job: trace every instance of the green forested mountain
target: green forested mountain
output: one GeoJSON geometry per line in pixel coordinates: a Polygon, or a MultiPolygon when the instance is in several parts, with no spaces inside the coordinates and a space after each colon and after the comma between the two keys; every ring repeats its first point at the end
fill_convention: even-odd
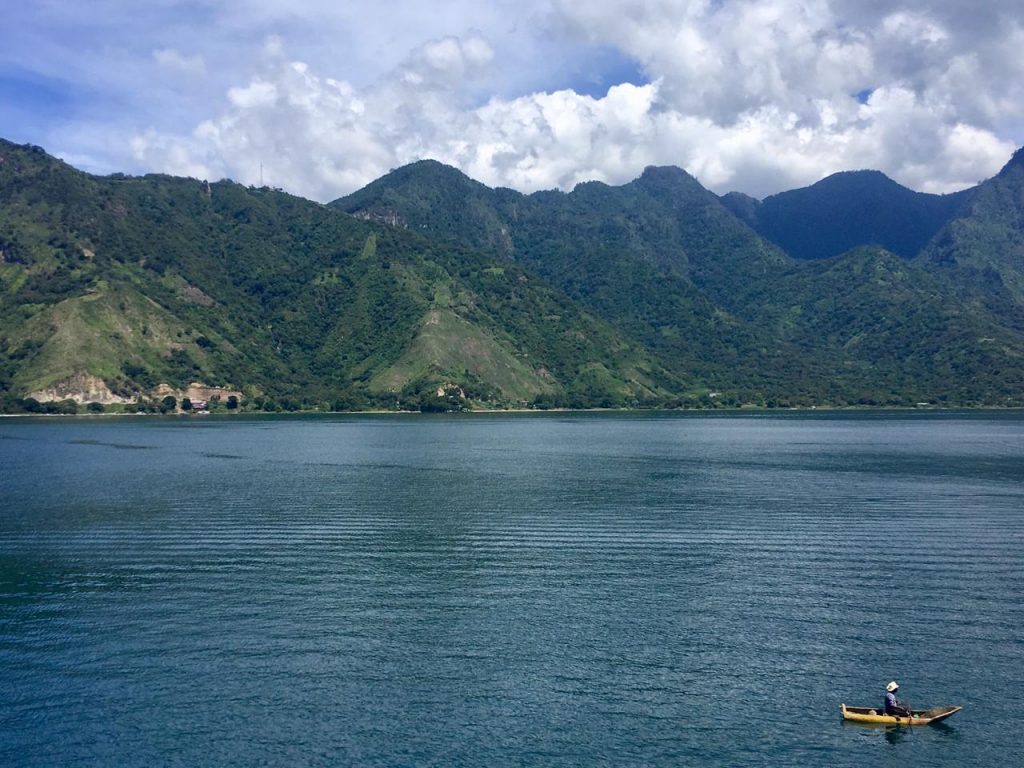
{"type": "Polygon", "coordinates": [[[1024,149],[1020,149],[996,176],[976,188],[959,216],[951,220],[924,249],[920,259],[932,268],[947,274],[959,286],[966,287],[977,296],[986,299],[1002,312],[1008,298],[1018,304],[1024,304],[1024,149]]]}
{"type": "Polygon", "coordinates": [[[243,403],[270,407],[443,407],[451,402],[500,405],[538,401],[588,406],[659,400],[678,391],[681,383],[638,345],[520,267],[392,227],[360,221],[311,202],[271,190],[158,176],[96,178],[77,171],[38,150],[4,143],[0,145],[0,392],[8,409],[27,395],[46,400],[65,394],[80,399],[153,399],[169,388],[181,394],[191,382],[238,393],[243,403]]]}
{"type": "Polygon", "coordinates": [[[763,236],[794,257],[800,259],[817,259],[835,256],[862,245],[875,245],[905,258],[914,257],[947,222],[955,216],[971,198],[974,189],[943,196],[915,192],[900,185],[878,171],[855,171],[834,174],[808,187],[779,193],[761,201],[736,193],[725,195],[721,201],[735,214],[763,236]]]}
{"type": "Polygon", "coordinates": [[[595,182],[580,185],[571,193],[543,192],[528,196],[506,189],[492,190],[437,162],[424,161],[394,172],[331,206],[357,216],[384,222],[479,249],[528,268],[647,347],[683,379],[715,390],[736,388],[738,380],[758,391],[779,386],[789,375],[780,371],[795,354],[778,349],[778,342],[738,316],[746,309],[733,299],[732,284],[783,268],[789,260],[728,213],[716,198],[685,172],[674,168],[650,168],[636,182],[616,188],[595,182]]]}
{"type": "Polygon", "coordinates": [[[36,148],[0,142],[0,408],[39,410],[39,401],[122,402],[150,409],[189,397],[239,402],[241,408],[406,408],[685,405],[1024,404],[1024,280],[1021,276],[1022,186],[1020,153],[1000,175],[976,188],[917,256],[879,247],[867,235],[842,254],[820,259],[797,259],[759,235],[749,224],[756,201],[722,201],[679,168],[652,168],[626,186],[584,183],[571,192],[520,193],[487,187],[431,160],[402,168],[327,207],[270,189],[159,176],[97,177],[81,173],[36,148]]]}
{"type": "MultiPolygon", "coordinates": [[[[740,401],[811,403],[905,403],[927,401],[1002,404],[1021,401],[1024,343],[1018,318],[1020,306],[991,294],[992,274],[982,272],[978,290],[966,295],[962,278],[914,257],[913,243],[924,244],[945,217],[949,226],[963,226],[951,211],[963,205],[964,217],[974,216],[964,204],[971,196],[919,196],[875,174],[852,174],[839,185],[852,195],[857,187],[869,199],[879,187],[896,220],[914,222],[908,235],[887,239],[902,244],[899,256],[875,243],[878,226],[848,240],[851,250],[822,260],[796,259],[761,238],[736,211],[736,200],[727,206],[679,168],[650,168],[638,180],[618,188],[589,182],[569,193],[547,192],[524,196],[509,190],[491,190],[435,162],[410,165],[331,205],[348,212],[483,249],[532,269],[649,348],[681,377],[692,371],[699,381],[740,401]]],[[[870,199],[850,203],[855,219],[878,204],[870,199]]],[[[837,238],[822,221],[822,238],[837,238]]],[[[999,184],[1005,172],[978,190],[999,184]]]]}

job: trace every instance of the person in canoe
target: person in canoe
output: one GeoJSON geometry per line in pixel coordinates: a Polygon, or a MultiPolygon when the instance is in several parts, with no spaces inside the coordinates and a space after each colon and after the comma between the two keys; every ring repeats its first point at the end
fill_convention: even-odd
{"type": "Polygon", "coordinates": [[[908,706],[897,698],[896,693],[900,687],[896,681],[890,681],[886,687],[886,691],[884,703],[884,710],[885,714],[899,717],[911,717],[911,712],[908,706]]]}

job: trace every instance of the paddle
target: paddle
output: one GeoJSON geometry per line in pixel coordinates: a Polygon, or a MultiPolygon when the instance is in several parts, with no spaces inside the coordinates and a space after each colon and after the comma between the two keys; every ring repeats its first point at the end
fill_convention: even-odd
{"type": "Polygon", "coordinates": [[[912,735],[914,730],[912,721],[913,717],[912,706],[908,701],[899,701],[899,703],[905,710],[907,714],[907,726],[912,735]]]}

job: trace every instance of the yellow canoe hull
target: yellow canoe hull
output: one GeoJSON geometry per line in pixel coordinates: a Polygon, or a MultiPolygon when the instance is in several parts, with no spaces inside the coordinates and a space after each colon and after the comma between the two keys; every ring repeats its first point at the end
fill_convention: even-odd
{"type": "Polygon", "coordinates": [[[936,707],[926,710],[911,710],[913,717],[899,717],[885,714],[880,708],[852,707],[842,704],[841,709],[844,720],[867,723],[899,725],[928,725],[939,722],[951,716],[963,708],[959,706],[936,707]]]}

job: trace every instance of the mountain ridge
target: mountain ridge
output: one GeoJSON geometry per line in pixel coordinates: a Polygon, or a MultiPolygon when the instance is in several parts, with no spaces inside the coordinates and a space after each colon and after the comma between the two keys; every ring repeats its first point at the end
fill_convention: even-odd
{"type": "Polygon", "coordinates": [[[905,258],[915,257],[939,231],[969,202],[975,188],[945,195],[935,195],[913,191],[899,184],[878,170],[860,170],[835,173],[809,186],[772,195],[760,201],[733,192],[722,197],[723,203],[759,233],[797,259],[817,259],[838,255],[857,246],[871,244],[884,248],[905,258]]]}
{"type": "MultiPolygon", "coordinates": [[[[610,328],[516,266],[499,264],[466,249],[441,249],[422,236],[345,217],[315,203],[270,190],[168,177],[93,177],[56,162],[41,152],[0,143],[0,238],[5,256],[0,264],[0,398],[9,403],[82,375],[98,377],[123,399],[150,401],[161,384],[180,390],[195,382],[244,390],[246,402],[289,410],[298,407],[394,407],[397,403],[442,407],[433,392],[446,386],[467,394],[443,405],[528,403],[537,397],[578,406],[629,402],[668,394],[658,365],[610,328]],[[489,366],[452,368],[425,358],[424,329],[437,311],[454,312],[489,366]],[[151,307],[137,318],[132,307],[151,307]],[[408,375],[388,374],[397,365],[408,375]]],[[[433,335],[431,344],[447,343],[455,351],[464,339],[433,335]]]]}
{"type": "MultiPolygon", "coordinates": [[[[798,358],[816,390],[854,386],[852,379],[875,377],[891,399],[899,388],[914,389],[923,400],[949,378],[948,362],[941,352],[942,343],[957,344],[962,365],[983,376],[988,354],[980,345],[962,346],[962,337],[997,338],[1016,369],[1020,359],[1019,307],[1006,301],[978,300],[997,280],[990,275],[969,281],[972,298],[960,306],[965,290],[907,248],[901,254],[862,236],[842,251],[814,260],[795,258],[760,237],[730,202],[711,194],[681,168],[649,168],[635,181],[616,187],[600,184],[580,185],[571,192],[514,193],[515,212],[481,186],[474,186],[474,207],[484,213],[465,230],[442,211],[410,215],[409,224],[444,239],[486,249],[494,239],[480,236],[489,229],[502,231],[507,245],[490,253],[519,261],[662,355],[686,357],[681,344],[666,344],[659,334],[699,340],[704,364],[712,359],[741,369],[761,386],[773,386],[763,375],[772,370],[791,381],[795,369],[786,360],[798,358]],[[826,290],[860,296],[858,305],[822,302],[809,282],[845,271],[848,283],[829,284],[826,290]],[[913,361],[914,376],[907,376],[899,359],[883,356],[884,368],[871,359],[883,350],[863,342],[879,334],[913,361]],[[702,333],[710,318],[721,318],[728,333],[717,338],[702,333]],[[856,330],[846,338],[819,333],[841,321],[856,330]],[[879,314],[894,315],[895,324],[878,325],[879,314]],[[640,308],[632,315],[621,310],[624,305],[640,308]]],[[[821,183],[810,193],[857,187],[867,196],[882,188],[898,222],[920,211],[922,201],[931,217],[928,231],[916,233],[915,247],[937,237],[959,218],[974,191],[946,197],[916,194],[877,172],[849,172],[821,183]]],[[[417,211],[403,201],[416,192],[389,175],[375,182],[375,190],[387,189],[387,202],[395,212],[417,211]]],[[[365,192],[330,204],[358,215],[372,215],[381,198],[365,192]]],[[[995,386],[1012,399],[1013,386],[1007,381],[995,386]]],[[[702,374],[718,384],[714,369],[704,366],[702,374]]]]}
{"type": "MultiPolygon", "coordinates": [[[[243,408],[298,409],[687,406],[802,405],[1023,404],[1019,383],[1024,375],[1024,281],[1018,252],[1010,249],[1024,230],[1019,153],[1001,174],[981,185],[916,255],[908,257],[870,242],[822,259],[797,259],[760,235],[729,201],[711,193],[682,168],[651,167],[629,184],[583,183],[569,192],[493,189],[433,160],[405,166],[326,206],[270,189],[157,175],[96,177],[76,170],[41,150],[0,141],[0,409],[38,408],[30,394],[67,392],[74,381],[93,393],[106,386],[112,399],[152,410],[166,392],[238,393],[243,408]]],[[[876,190],[881,175],[854,173],[852,178],[876,190]]]]}

